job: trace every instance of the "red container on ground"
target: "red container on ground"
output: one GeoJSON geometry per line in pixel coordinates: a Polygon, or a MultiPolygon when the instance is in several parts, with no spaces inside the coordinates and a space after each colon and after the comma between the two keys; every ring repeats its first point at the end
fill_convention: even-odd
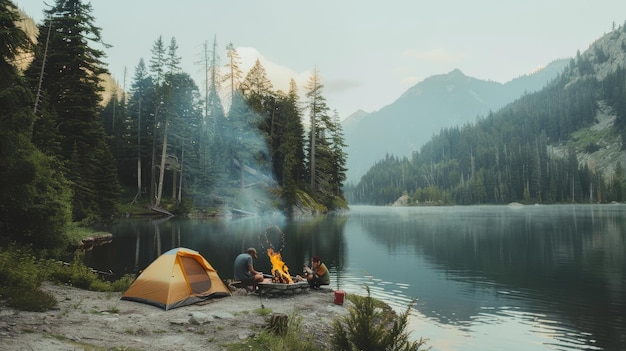
{"type": "Polygon", "coordinates": [[[345,292],[341,290],[337,290],[334,294],[334,303],[338,305],[343,305],[344,299],[346,293],[345,292]]]}

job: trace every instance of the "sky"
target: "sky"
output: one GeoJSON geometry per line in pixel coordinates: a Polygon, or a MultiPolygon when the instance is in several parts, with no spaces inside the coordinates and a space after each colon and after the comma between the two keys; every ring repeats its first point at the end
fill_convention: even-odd
{"type": "MultiPolygon", "coordinates": [[[[626,0],[472,0],[402,0],[380,1],[358,0],[320,0],[312,2],[293,0],[179,0],[174,2],[157,0],[92,0],[91,4],[96,26],[100,27],[103,41],[113,47],[106,49],[108,69],[121,86],[128,88],[140,59],[149,62],[153,43],[161,36],[166,44],[175,36],[183,71],[191,75],[199,86],[203,86],[204,75],[202,69],[203,45],[216,39],[221,67],[227,63],[225,47],[232,42],[242,59],[244,74],[259,58],[276,90],[288,91],[290,78],[296,80],[301,98],[305,96],[305,84],[315,69],[320,75],[328,107],[343,119],[358,110],[372,112],[392,103],[408,89],[426,78],[459,69],[467,76],[504,83],[542,67],[556,59],[574,57],[577,51],[584,52],[593,41],[626,22],[626,0]]],[[[43,11],[56,0],[12,0],[39,24],[43,17],[43,11]]]]}

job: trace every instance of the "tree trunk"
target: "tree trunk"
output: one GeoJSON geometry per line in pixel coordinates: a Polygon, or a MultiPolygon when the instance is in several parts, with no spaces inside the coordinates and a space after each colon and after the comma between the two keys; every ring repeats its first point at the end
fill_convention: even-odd
{"type": "Polygon", "coordinates": [[[141,197],[142,180],[141,155],[141,105],[142,101],[140,98],[139,103],[138,121],[137,134],[137,193],[132,203],[133,205],[137,199],[141,197]]]}
{"type": "MultiPolygon", "coordinates": [[[[316,119],[314,115],[311,119],[311,139],[310,162],[310,177],[311,175],[310,183],[311,191],[316,195],[316,184],[315,180],[316,174],[316,159],[315,155],[316,151],[316,119]]],[[[315,108],[315,105],[312,106],[315,108]]]]}
{"type": "Polygon", "coordinates": [[[150,203],[155,205],[155,186],[156,178],[155,174],[156,170],[156,147],[157,123],[157,119],[158,107],[155,111],[154,119],[153,134],[152,146],[151,161],[150,184],[150,203]]]}
{"type": "Polygon", "coordinates": [[[172,172],[172,189],[171,198],[174,203],[176,200],[177,181],[177,171],[173,166],[171,170],[172,172]]]}
{"type": "Polygon", "coordinates": [[[270,330],[272,330],[275,334],[283,336],[287,333],[288,325],[288,317],[286,314],[282,313],[273,313],[271,316],[269,326],[270,330]]]}
{"type": "Polygon", "coordinates": [[[181,152],[180,169],[179,182],[178,191],[178,195],[177,200],[179,204],[182,203],[182,188],[183,182],[182,184],[183,174],[184,154],[184,141],[183,143],[183,148],[181,152]]]}
{"type": "Polygon", "coordinates": [[[168,123],[166,119],[164,126],[164,134],[163,138],[162,151],[160,167],[159,176],[159,180],[156,198],[155,205],[159,207],[162,196],[163,185],[165,169],[165,164],[167,152],[167,135],[168,123]]]}

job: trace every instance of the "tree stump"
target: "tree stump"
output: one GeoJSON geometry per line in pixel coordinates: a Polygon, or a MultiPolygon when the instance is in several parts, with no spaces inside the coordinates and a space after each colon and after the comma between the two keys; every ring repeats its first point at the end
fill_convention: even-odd
{"type": "Polygon", "coordinates": [[[271,317],[270,318],[269,328],[276,334],[281,336],[286,334],[287,333],[288,323],[288,317],[286,314],[282,313],[272,313],[271,317]]]}

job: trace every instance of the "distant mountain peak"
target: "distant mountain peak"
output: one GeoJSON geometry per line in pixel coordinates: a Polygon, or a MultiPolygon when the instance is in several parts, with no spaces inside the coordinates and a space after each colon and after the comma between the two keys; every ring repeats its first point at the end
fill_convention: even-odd
{"type": "Polygon", "coordinates": [[[467,76],[458,68],[443,74],[435,75],[427,78],[410,88],[391,104],[369,114],[355,113],[343,121],[348,157],[348,170],[347,175],[350,181],[356,182],[376,160],[380,160],[387,154],[401,157],[408,156],[427,142],[429,138],[443,128],[458,126],[474,121],[477,116],[485,116],[491,111],[495,111],[521,96],[525,92],[533,92],[542,88],[562,71],[570,60],[563,60],[549,64],[542,70],[534,74],[522,76],[504,84],[494,81],[488,81],[467,76]]]}
{"type": "Polygon", "coordinates": [[[456,68],[455,69],[449,72],[448,75],[451,76],[457,76],[466,77],[465,75],[460,69],[456,68]]]}
{"type": "Polygon", "coordinates": [[[349,127],[354,125],[358,123],[366,116],[370,114],[360,109],[358,110],[347,117],[342,121],[342,126],[343,124],[344,128],[347,126],[349,127]]]}

